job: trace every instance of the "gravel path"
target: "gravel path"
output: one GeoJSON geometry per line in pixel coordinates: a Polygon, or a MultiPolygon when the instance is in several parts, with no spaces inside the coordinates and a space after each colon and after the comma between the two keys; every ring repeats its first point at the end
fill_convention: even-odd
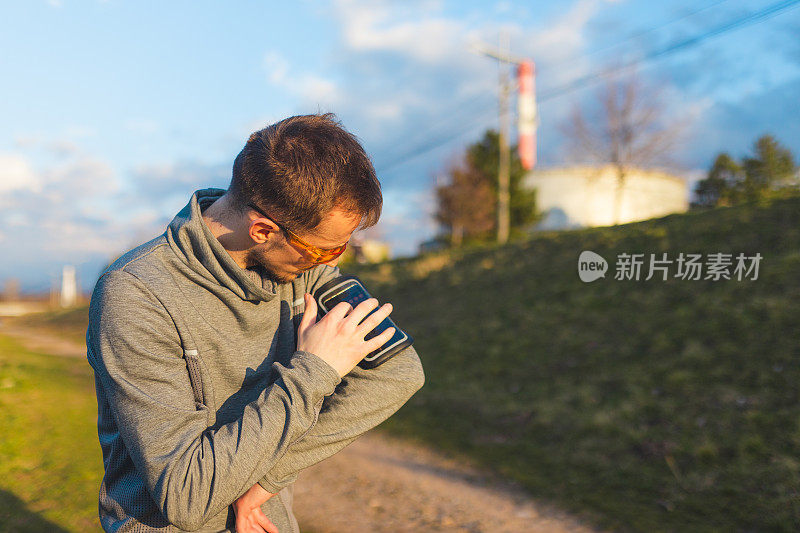
{"type": "MultiPolygon", "coordinates": [[[[535,500],[511,484],[502,482],[425,447],[402,441],[372,430],[338,454],[302,472],[295,486],[294,510],[300,524],[312,533],[385,533],[454,531],[465,532],[519,533],[552,532],[590,532],[595,531],[575,518],[535,500]]],[[[85,346],[44,331],[1,324],[0,333],[16,338],[28,349],[68,357],[85,357],[85,346]]]]}

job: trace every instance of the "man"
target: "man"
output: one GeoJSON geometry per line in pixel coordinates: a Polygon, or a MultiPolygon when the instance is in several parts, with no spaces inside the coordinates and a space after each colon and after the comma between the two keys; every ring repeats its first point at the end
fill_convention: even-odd
{"type": "Polygon", "coordinates": [[[236,159],[229,190],[198,190],[161,236],[123,255],[101,275],[92,297],[87,335],[88,359],[94,370],[98,407],[98,432],[106,470],[99,496],[100,521],[105,531],[261,531],[286,533],[299,531],[291,510],[291,487],[299,471],[332,455],[395,412],[425,381],[416,351],[409,347],[378,367],[366,371],[355,365],[392,335],[391,329],[369,341],[363,339],[392,309],[388,303],[363,320],[379,304],[373,298],[354,308],[341,303],[317,322],[317,305],[309,293],[339,274],[336,264],[354,230],[377,223],[383,201],[374,170],[360,143],[329,115],[290,117],[252,135],[236,159]]]}

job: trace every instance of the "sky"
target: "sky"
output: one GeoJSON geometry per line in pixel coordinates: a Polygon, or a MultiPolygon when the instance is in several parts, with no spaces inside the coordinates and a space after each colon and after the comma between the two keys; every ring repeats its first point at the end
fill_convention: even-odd
{"type": "Polygon", "coordinates": [[[290,115],[331,111],[359,138],[373,159],[384,193],[383,218],[369,235],[389,242],[394,256],[415,255],[419,243],[435,235],[433,187],[447,166],[488,128],[497,128],[498,65],[475,51],[476,43],[497,47],[503,34],[511,54],[535,61],[539,100],[538,166],[566,165],[569,158],[563,125],[574,106],[593,107],[603,78],[595,75],[631,64],[642,83],[659,91],[666,119],[682,124],[683,133],[670,158],[671,170],[692,183],[703,175],[719,151],[746,157],[757,137],[769,132],[796,154],[800,154],[800,2],[789,0],[717,0],[648,2],[643,0],[501,1],[380,1],[334,0],[327,2],[54,0],[0,1],[0,284],[15,277],[25,291],[43,291],[57,283],[63,264],[76,265],[82,290],[90,290],[104,265],[123,252],[158,235],[198,188],[228,186],[232,162],[250,133],[290,115]],[[751,24],[746,17],[755,13],[773,13],[751,24]]]}

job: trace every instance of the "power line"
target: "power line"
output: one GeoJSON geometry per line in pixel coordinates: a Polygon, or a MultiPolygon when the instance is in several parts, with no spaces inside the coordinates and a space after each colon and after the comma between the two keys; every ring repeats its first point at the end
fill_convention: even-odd
{"type": "Polygon", "coordinates": [[[729,0],[717,0],[717,1],[702,7],[662,24],[630,35],[624,39],[591,52],[584,57],[590,57],[604,52],[632,40],[638,39],[644,36],[655,32],[673,24],[694,16],[702,12],[727,2],[729,0]]]}
{"type": "Polygon", "coordinates": [[[466,122],[460,123],[456,128],[452,128],[443,134],[438,136],[432,140],[427,140],[417,144],[411,149],[379,166],[377,170],[379,174],[384,172],[434,150],[467,134],[472,132],[471,127],[474,127],[475,123],[482,121],[490,115],[494,115],[495,110],[490,108],[486,108],[476,113],[472,113],[466,122]]]}
{"type": "Polygon", "coordinates": [[[708,39],[751,24],[761,22],[797,5],[800,0],[784,0],[759,11],[721,25],[699,35],[685,39],[649,53],[639,60],[633,60],[610,71],[590,74],[551,90],[544,92],[538,100],[542,102],[587,86],[604,77],[610,77],[640,64],[649,62],[658,58],[676,53],[690,47],[697,46],[708,39]]]}
{"type": "MultiPolygon", "coordinates": [[[[448,139],[446,135],[437,134],[433,131],[443,125],[452,125],[454,115],[465,115],[467,110],[476,104],[487,95],[483,92],[453,106],[435,122],[427,126],[426,131],[407,140],[404,144],[412,147],[402,151],[401,155],[396,156],[389,160],[382,162],[379,166],[379,172],[393,168],[406,160],[409,154],[414,154],[430,146],[431,151],[447,143],[448,139]]],[[[729,0],[717,0],[717,1],[660,25],[631,35],[613,44],[590,53],[586,57],[590,57],[624,43],[638,38],[695,15],[703,11],[724,3],[729,0]]],[[[463,127],[457,127],[452,140],[453,140],[472,130],[464,130],[463,127]]],[[[468,123],[474,122],[474,118],[468,123]]],[[[453,130],[452,126],[447,130],[453,130]]]]}
{"type": "MultiPolygon", "coordinates": [[[[661,49],[655,50],[639,60],[629,62],[611,71],[601,72],[589,74],[556,88],[545,92],[537,99],[540,103],[588,86],[603,78],[615,75],[629,68],[667,56],[691,47],[696,46],[709,39],[740,28],[766,20],[796,6],[800,0],[784,0],[755,12],[726,23],[693,37],[673,43],[661,49]]],[[[418,145],[379,167],[378,172],[382,173],[442,146],[467,132],[463,130],[452,136],[443,137],[428,143],[418,145]]]]}
{"type": "Polygon", "coordinates": [[[467,115],[465,108],[471,108],[482,99],[487,98],[487,92],[470,98],[453,109],[452,113],[444,116],[427,128],[424,134],[415,137],[406,144],[412,146],[390,160],[381,163],[378,167],[379,173],[390,169],[406,161],[410,154],[414,154],[426,148],[433,150],[439,147],[469,131],[466,127],[488,114],[488,108],[484,108],[477,116],[473,111],[467,115]],[[460,114],[468,116],[466,122],[460,123],[457,127],[453,128],[453,117],[460,114]],[[443,125],[450,126],[441,134],[437,135],[431,140],[432,131],[443,125]]]}

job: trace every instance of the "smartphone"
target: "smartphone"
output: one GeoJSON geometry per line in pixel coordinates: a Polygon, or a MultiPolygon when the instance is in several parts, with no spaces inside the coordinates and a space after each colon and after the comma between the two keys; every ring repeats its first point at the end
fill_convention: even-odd
{"type": "MultiPolygon", "coordinates": [[[[360,303],[372,297],[357,277],[348,275],[336,278],[326,283],[317,289],[313,295],[318,304],[320,318],[341,302],[347,302],[354,308],[360,303]]],[[[398,327],[390,317],[386,317],[373,331],[366,335],[365,340],[371,339],[391,327],[395,328],[394,334],[383,346],[364,357],[358,364],[363,368],[368,369],[376,367],[413,343],[413,338],[398,327]]],[[[381,307],[377,307],[366,316],[369,316],[381,307]]]]}

